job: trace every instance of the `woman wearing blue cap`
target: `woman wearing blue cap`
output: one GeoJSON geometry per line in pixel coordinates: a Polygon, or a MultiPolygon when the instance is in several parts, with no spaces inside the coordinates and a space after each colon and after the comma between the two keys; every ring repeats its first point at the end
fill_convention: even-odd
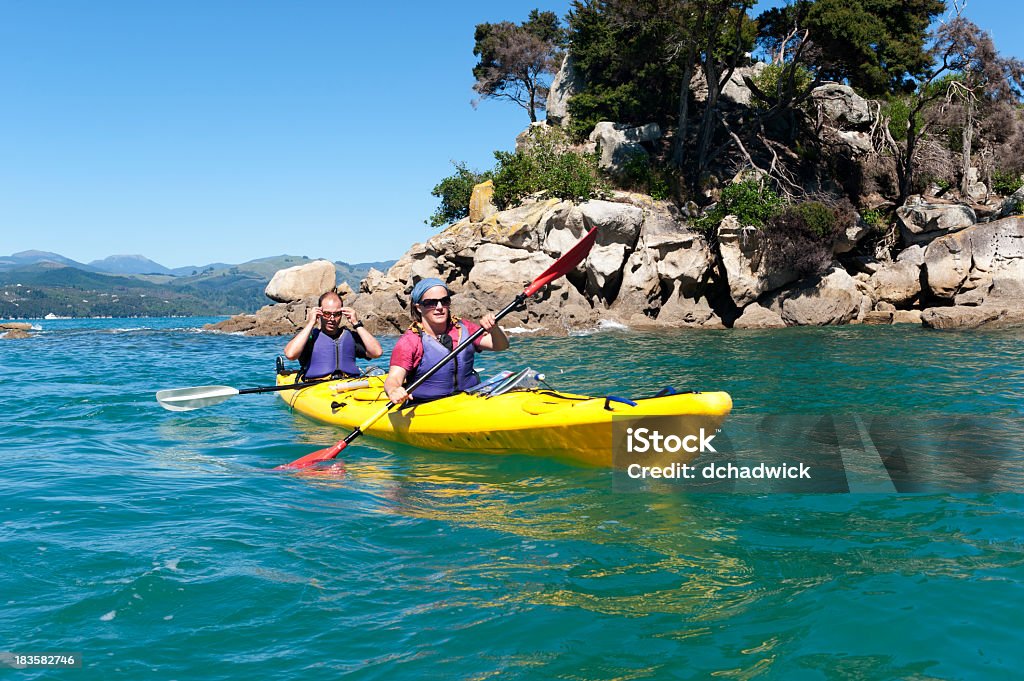
{"type": "Polygon", "coordinates": [[[399,339],[391,355],[390,371],[383,387],[389,399],[397,405],[411,399],[427,401],[444,397],[473,387],[480,382],[473,368],[474,353],[484,350],[503,351],[509,347],[508,338],[497,324],[494,314],[488,314],[481,319],[479,325],[450,315],[451,292],[439,278],[426,278],[414,285],[411,296],[413,324],[399,339]],[[403,386],[414,381],[442,360],[464,339],[476,332],[481,327],[487,332],[417,388],[415,396],[408,394],[403,386]]]}

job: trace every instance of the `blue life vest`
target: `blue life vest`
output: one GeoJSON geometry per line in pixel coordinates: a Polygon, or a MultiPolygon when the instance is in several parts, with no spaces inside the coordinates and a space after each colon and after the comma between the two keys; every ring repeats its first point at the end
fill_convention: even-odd
{"type": "MultiPolygon", "coordinates": [[[[415,390],[414,396],[417,400],[424,401],[446,397],[460,391],[467,390],[479,384],[480,380],[473,367],[473,363],[476,350],[473,344],[470,344],[452,360],[440,369],[415,390]]],[[[420,337],[423,351],[423,355],[419,364],[413,369],[406,382],[411,384],[446,357],[451,352],[433,337],[421,332],[420,337]]],[[[464,323],[460,321],[458,325],[460,329],[457,345],[468,330],[464,323]]]]}
{"type": "Polygon", "coordinates": [[[318,329],[314,329],[307,344],[307,348],[311,347],[310,351],[304,352],[300,360],[302,364],[304,377],[313,379],[338,374],[345,374],[351,376],[359,376],[359,370],[356,364],[356,344],[351,333],[345,329],[335,340],[318,329]]]}

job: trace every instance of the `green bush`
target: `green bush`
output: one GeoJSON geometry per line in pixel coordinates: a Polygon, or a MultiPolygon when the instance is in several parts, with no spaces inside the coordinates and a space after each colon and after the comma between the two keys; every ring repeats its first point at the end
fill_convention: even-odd
{"type": "Polygon", "coordinates": [[[761,183],[755,180],[748,180],[743,182],[730,185],[722,189],[719,202],[712,209],[696,220],[694,225],[697,230],[708,232],[714,230],[726,215],[736,215],[741,224],[761,227],[767,219],[779,211],[783,204],[782,199],[769,186],[762,187],[761,183]]]}
{"type": "Polygon", "coordinates": [[[814,81],[814,76],[811,71],[799,64],[789,64],[785,65],[771,64],[759,72],[753,79],[756,86],[770,99],[766,101],[754,95],[758,102],[769,105],[773,104],[780,95],[784,98],[791,98],[805,90],[814,81]],[[792,70],[792,89],[788,87],[792,70]],[[780,80],[783,81],[780,89],[780,80]]]}
{"type": "Polygon", "coordinates": [[[837,225],[837,216],[832,209],[820,202],[812,201],[798,204],[792,208],[803,220],[810,232],[824,240],[834,237],[837,225]]]}
{"type": "Polygon", "coordinates": [[[432,195],[441,199],[441,204],[428,220],[429,224],[434,227],[438,227],[455,222],[469,215],[469,204],[474,186],[492,178],[492,171],[486,171],[482,173],[469,170],[465,163],[452,161],[457,173],[443,179],[432,191],[432,195]]]}
{"type": "Polygon", "coordinates": [[[893,97],[884,103],[881,110],[881,114],[888,119],[888,125],[889,131],[895,141],[905,141],[907,136],[907,128],[911,113],[911,107],[908,99],[901,97],[893,97]]]}
{"type": "Polygon", "coordinates": [[[861,215],[864,222],[875,232],[884,232],[888,225],[885,214],[879,210],[866,210],[861,215]]]}
{"type": "Polygon", "coordinates": [[[1009,196],[1022,186],[1024,186],[1024,181],[1021,174],[996,170],[992,176],[992,190],[996,193],[1002,196],[1009,196]]]}
{"type": "Polygon", "coordinates": [[[670,169],[656,167],[647,154],[637,153],[630,157],[623,166],[618,182],[623,188],[648,194],[654,199],[661,200],[669,198],[672,194],[672,186],[674,178],[670,169]]]}
{"type": "Polygon", "coordinates": [[[596,154],[584,154],[571,150],[568,138],[560,128],[535,127],[530,130],[529,136],[521,150],[513,153],[501,151],[495,152],[497,164],[493,173],[494,189],[494,201],[497,207],[503,210],[518,203],[525,197],[536,193],[565,200],[586,201],[605,192],[605,186],[599,176],[596,154]]]}

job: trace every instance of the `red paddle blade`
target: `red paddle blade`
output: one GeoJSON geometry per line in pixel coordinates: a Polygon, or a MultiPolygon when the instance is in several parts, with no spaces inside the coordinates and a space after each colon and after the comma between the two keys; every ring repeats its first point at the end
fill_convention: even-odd
{"type": "Polygon", "coordinates": [[[597,227],[595,226],[572,248],[558,259],[544,272],[539,276],[524,290],[524,294],[528,297],[532,295],[545,285],[575,269],[578,264],[584,260],[594,244],[597,236],[597,227]]]}
{"type": "Polygon", "coordinates": [[[319,462],[334,459],[347,445],[346,441],[342,440],[332,446],[322,449],[302,457],[290,463],[277,466],[273,470],[301,470],[314,465],[319,462]]]}

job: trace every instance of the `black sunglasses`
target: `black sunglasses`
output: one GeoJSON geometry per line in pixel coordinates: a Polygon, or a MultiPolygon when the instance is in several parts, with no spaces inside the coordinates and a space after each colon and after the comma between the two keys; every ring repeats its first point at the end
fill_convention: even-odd
{"type": "Polygon", "coordinates": [[[444,308],[450,307],[451,301],[451,296],[446,296],[438,299],[424,299],[420,301],[419,305],[425,308],[436,308],[439,304],[444,308]]]}

